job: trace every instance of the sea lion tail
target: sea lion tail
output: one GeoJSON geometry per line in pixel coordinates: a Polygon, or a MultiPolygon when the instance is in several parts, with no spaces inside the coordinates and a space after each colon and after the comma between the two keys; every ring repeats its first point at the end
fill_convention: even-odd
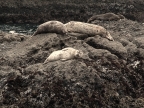
{"type": "Polygon", "coordinates": [[[89,23],[93,20],[89,19],[88,18],[87,23],[89,23]]]}
{"type": "Polygon", "coordinates": [[[44,62],[43,64],[46,64],[48,61],[48,57],[44,62]]]}
{"type": "Polygon", "coordinates": [[[87,23],[89,23],[89,20],[87,20],[87,23]]]}

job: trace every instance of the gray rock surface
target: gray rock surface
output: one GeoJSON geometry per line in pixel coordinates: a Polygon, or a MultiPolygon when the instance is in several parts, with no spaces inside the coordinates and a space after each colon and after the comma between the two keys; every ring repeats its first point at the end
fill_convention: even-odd
{"type": "Polygon", "coordinates": [[[122,21],[104,21],[106,22],[97,21],[91,22],[103,26],[108,29],[116,41],[110,41],[97,35],[93,37],[85,37],[84,35],[76,34],[61,35],[54,33],[39,34],[36,36],[27,38],[26,40],[22,41],[15,40],[11,41],[1,41],[0,44],[0,88],[0,105],[4,108],[12,107],[15,108],[51,108],[76,107],[85,108],[83,107],[92,108],[102,108],[112,107],[127,108],[131,107],[138,108],[142,108],[144,105],[144,91],[143,87],[144,77],[144,61],[143,32],[143,26],[141,23],[135,22],[126,19],[122,21]],[[57,61],[51,62],[44,64],[44,61],[49,55],[53,51],[65,48],[66,47],[71,47],[82,50],[84,54],[83,58],[67,60],[68,61],[57,61]],[[84,38],[79,38],[79,36],[84,36],[84,38]]]}

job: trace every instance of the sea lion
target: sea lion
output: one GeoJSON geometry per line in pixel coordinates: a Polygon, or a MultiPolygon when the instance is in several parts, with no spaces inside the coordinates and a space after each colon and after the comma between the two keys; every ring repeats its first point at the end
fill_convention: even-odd
{"type": "Polygon", "coordinates": [[[106,14],[95,15],[89,18],[87,22],[88,23],[89,23],[95,20],[109,21],[113,21],[113,20],[115,21],[126,18],[122,15],[120,14],[117,15],[113,13],[104,13],[106,14]]]}
{"type": "Polygon", "coordinates": [[[65,34],[67,31],[63,23],[58,21],[49,21],[44,23],[40,25],[39,25],[36,31],[32,36],[34,36],[41,33],[52,33],[65,34]]]}
{"type": "Polygon", "coordinates": [[[21,36],[25,36],[25,34],[21,33],[16,33],[16,31],[9,31],[9,34],[20,35],[21,36]]]}
{"type": "Polygon", "coordinates": [[[64,49],[52,52],[49,56],[44,62],[45,63],[53,61],[62,60],[63,61],[75,58],[78,58],[83,56],[83,52],[79,50],[69,47],[65,48],[64,49]]]}
{"type": "Polygon", "coordinates": [[[16,31],[9,31],[10,34],[12,34],[16,33],[16,31]]]}
{"type": "Polygon", "coordinates": [[[112,41],[114,41],[113,37],[112,37],[108,31],[103,27],[98,25],[92,24],[81,22],[73,21],[71,21],[65,24],[65,25],[67,29],[67,32],[72,33],[72,32],[77,33],[85,34],[93,36],[94,35],[99,35],[112,41]]]}

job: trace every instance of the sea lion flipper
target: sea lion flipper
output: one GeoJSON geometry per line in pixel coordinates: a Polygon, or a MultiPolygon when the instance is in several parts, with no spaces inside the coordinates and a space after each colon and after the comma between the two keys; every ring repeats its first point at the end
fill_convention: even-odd
{"type": "Polygon", "coordinates": [[[113,41],[115,40],[113,38],[108,31],[105,33],[107,34],[106,37],[108,40],[113,41]]]}
{"type": "Polygon", "coordinates": [[[31,35],[33,36],[37,35],[37,31],[33,33],[35,34],[31,35]]]}
{"type": "Polygon", "coordinates": [[[66,48],[64,49],[61,50],[63,51],[67,51],[69,49],[66,48]]]}
{"type": "Polygon", "coordinates": [[[61,61],[66,61],[68,59],[63,59],[65,58],[61,59],[61,61]]]}

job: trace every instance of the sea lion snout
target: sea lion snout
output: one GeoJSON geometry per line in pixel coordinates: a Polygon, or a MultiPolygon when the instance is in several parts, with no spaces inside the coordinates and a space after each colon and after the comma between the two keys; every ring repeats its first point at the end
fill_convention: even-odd
{"type": "Polygon", "coordinates": [[[77,50],[75,54],[76,57],[82,57],[83,56],[83,52],[79,50],[77,50]]]}

